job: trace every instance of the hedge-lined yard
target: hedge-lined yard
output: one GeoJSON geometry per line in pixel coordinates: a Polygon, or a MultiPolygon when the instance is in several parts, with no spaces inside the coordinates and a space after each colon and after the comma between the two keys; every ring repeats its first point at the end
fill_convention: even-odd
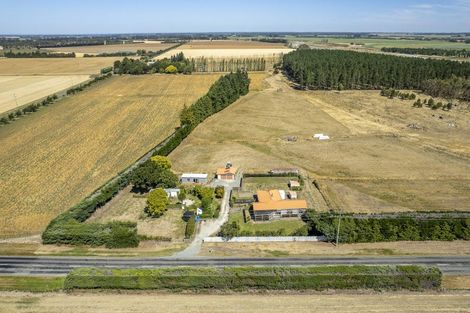
{"type": "Polygon", "coordinates": [[[179,267],[151,269],[122,269],[82,268],[74,269],[67,277],[65,281],[65,289],[113,289],[146,290],[243,290],[249,289],[270,290],[315,290],[338,289],[411,290],[440,289],[442,276],[438,268],[428,268],[417,266],[361,266],[259,267],[179,267]]]}
{"type": "MultiPolygon", "coordinates": [[[[109,248],[116,248],[137,247],[139,243],[136,224],[131,222],[114,222],[105,224],[93,223],[84,223],[95,211],[107,203],[120,191],[133,182],[133,174],[145,167],[147,162],[127,173],[121,174],[96,192],[96,194],[85,199],[77,205],[53,219],[41,236],[44,244],[63,244],[99,246],[104,245],[109,248]]],[[[154,152],[154,156],[159,155],[166,156],[182,142],[196,126],[210,116],[220,111],[248,93],[250,82],[247,72],[238,71],[223,76],[212,85],[207,94],[202,97],[191,106],[184,109],[181,115],[181,126],[154,152]]]]}

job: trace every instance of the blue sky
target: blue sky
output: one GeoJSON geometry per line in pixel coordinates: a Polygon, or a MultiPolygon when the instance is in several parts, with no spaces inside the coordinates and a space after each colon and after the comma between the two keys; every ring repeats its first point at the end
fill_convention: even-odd
{"type": "Polygon", "coordinates": [[[318,32],[470,32],[470,0],[451,0],[445,1],[423,0],[391,0],[387,1],[357,0],[269,0],[191,0],[167,1],[152,0],[40,0],[19,0],[11,1],[1,0],[0,34],[63,34],[173,32],[283,31],[318,32]]]}

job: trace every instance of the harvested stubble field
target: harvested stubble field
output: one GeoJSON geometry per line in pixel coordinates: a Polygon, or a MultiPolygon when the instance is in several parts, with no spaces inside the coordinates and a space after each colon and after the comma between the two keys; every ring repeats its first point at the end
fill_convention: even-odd
{"type": "Polygon", "coordinates": [[[20,76],[29,75],[87,75],[98,74],[102,68],[112,66],[115,60],[119,60],[123,58],[107,57],[98,57],[94,58],[15,58],[0,58],[0,76],[7,75],[16,75],[20,76]]]}
{"type": "Polygon", "coordinates": [[[35,234],[43,230],[51,219],[78,202],[120,171],[131,164],[143,154],[170,134],[179,123],[179,114],[184,105],[190,105],[207,91],[219,75],[165,76],[133,76],[114,77],[95,85],[86,91],[65,99],[0,129],[0,213],[2,217],[0,221],[1,236],[6,237],[35,234]]]}
{"type": "Polygon", "coordinates": [[[287,54],[293,50],[282,44],[265,43],[261,42],[237,40],[220,40],[218,41],[193,41],[157,57],[159,59],[167,57],[168,58],[177,53],[183,52],[187,58],[199,58],[203,57],[210,58],[236,58],[277,57],[282,54],[287,54]]]}
{"type": "Polygon", "coordinates": [[[190,42],[183,45],[182,48],[187,49],[274,49],[285,48],[286,46],[281,43],[271,43],[255,41],[243,40],[195,40],[190,42]]]}
{"type": "Polygon", "coordinates": [[[71,75],[67,76],[0,76],[0,114],[22,106],[29,103],[79,84],[89,79],[89,75],[71,75]]]}
{"type": "Polygon", "coordinates": [[[151,42],[152,43],[143,43],[121,44],[104,45],[82,46],[61,47],[57,48],[47,48],[42,50],[55,51],[53,52],[69,53],[74,52],[79,56],[85,54],[90,54],[94,55],[104,53],[129,52],[135,52],[138,50],[155,51],[164,50],[175,46],[175,44],[171,43],[172,44],[151,42]]]}
{"type": "Polygon", "coordinates": [[[333,204],[351,212],[375,212],[454,210],[470,210],[470,113],[463,105],[449,112],[412,108],[412,101],[391,100],[380,96],[379,91],[307,92],[293,90],[278,76],[268,78],[270,87],[258,93],[252,93],[199,126],[171,155],[176,170],[210,171],[214,164],[220,164],[229,160],[248,171],[264,171],[278,167],[300,167],[322,183],[333,204]],[[321,142],[312,138],[315,133],[324,133],[331,137],[331,141],[321,142]],[[297,136],[297,142],[287,142],[285,136],[297,136]],[[410,123],[425,127],[420,130],[409,128],[410,123]]]}
{"type": "Polygon", "coordinates": [[[230,312],[244,312],[248,313],[261,312],[277,313],[294,312],[404,312],[469,312],[470,302],[470,295],[467,291],[447,293],[405,293],[401,292],[379,293],[316,293],[296,294],[280,293],[260,294],[246,293],[221,295],[211,294],[191,294],[145,293],[118,294],[114,293],[86,293],[82,292],[74,294],[54,293],[33,294],[29,293],[9,293],[5,292],[0,294],[0,306],[8,312],[52,313],[73,312],[77,313],[86,312],[155,312],[180,313],[205,312],[209,313],[230,312]]]}

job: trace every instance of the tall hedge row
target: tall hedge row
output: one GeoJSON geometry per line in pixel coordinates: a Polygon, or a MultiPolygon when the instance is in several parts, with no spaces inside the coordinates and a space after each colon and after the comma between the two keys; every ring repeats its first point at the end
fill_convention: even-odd
{"type": "Polygon", "coordinates": [[[150,269],[114,269],[82,268],[74,269],[67,277],[65,281],[65,289],[113,289],[146,290],[235,290],[257,289],[262,290],[314,290],[337,289],[410,290],[439,289],[441,285],[441,272],[436,268],[428,268],[417,266],[315,266],[293,267],[283,266],[279,267],[182,267],[150,269]]]}
{"type": "Polygon", "coordinates": [[[340,223],[339,242],[346,243],[377,242],[396,241],[440,241],[463,240],[470,240],[470,218],[458,218],[454,217],[430,218],[431,219],[402,216],[373,218],[373,217],[342,216],[340,221],[338,214],[317,214],[310,210],[306,215],[306,219],[310,225],[312,234],[322,234],[330,241],[335,241],[338,229],[338,223],[340,223]]]}
{"type": "Polygon", "coordinates": [[[181,127],[177,130],[175,134],[165,145],[155,152],[155,155],[168,155],[188,136],[197,125],[201,123],[210,116],[224,109],[249,92],[250,79],[248,77],[248,73],[244,71],[236,71],[238,72],[228,74],[220,78],[212,85],[207,94],[196,101],[192,106],[185,108],[181,114],[181,127]]]}
{"type": "MultiPolygon", "coordinates": [[[[116,222],[104,224],[94,223],[84,223],[96,210],[104,205],[109,201],[122,189],[129,185],[132,171],[107,184],[93,195],[88,197],[72,208],[53,219],[41,236],[44,244],[63,244],[100,246],[105,245],[110,248],[136,247],[139,243],[137,232],[136,223],[122,222],[116,222]]],[[[181,143],[197,125],[213,114],[221,110],[237,100],[241,96],[248,93],[250,81],[246,72],[239,71],[224,76],[214,83],[206,95],[199,99],[195,104],[184,110],[181,120],[181,127],[153,155],[167,155],[181,143]],[[189,116],[197,116],[197,119],[185,119],[189,116]]]]}

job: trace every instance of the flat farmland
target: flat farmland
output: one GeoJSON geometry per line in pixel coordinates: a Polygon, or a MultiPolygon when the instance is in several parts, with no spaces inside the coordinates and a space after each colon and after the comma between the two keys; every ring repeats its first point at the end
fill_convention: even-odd
{"type": "Polygon", "coordinates": [[[62,47],[54,48],[47,48],[42,50],[47,50],[56,52],[69,53],[73,52],[77,54],[98,54],[105,53],[128,52],[135,52],[139,50],[155,51],[164,50],[176,45],[173,43],[169,44],[165,43],[152,42],[150,43],[143,43],[121,44],[103,45],[81,46],[62,47]]]}
{"type": "Polygon", "coordinates": [[[363,46],[364,48],[379,49],[386,47],[409,48],[427,48],[450,49],[470,49],[469,45],[462,42],[450,42],[442,40],[421,40],[403,39],[395,38],[397,39],[369,38],[348,38],[326,37],[312,38],[290,37],[290,41],[303,41],[309,44],[318,44],[325,45],[324,40],[328,40],[328,44],[350,46],[363,46]]]}
{"type": "Polygon", "coordinates": [[[0,114],[16,108],[63,90],[79,84],[89,79],[89,75],[71,75],[67,76],[0,76],[0,114]]]}
{"type": "Polygon", "coordinates": [[[2,237],[9,237],[36,234],[43,230],[51,219],[78,202],[121,170],[129,165],[171,133],[179,123],[179,114],[184,105],[190,105],[206,92],[219,75],[195,75],[187,76],[154,75],[133,77],[129,76],[115,77],[99,83],[84,92],[60,101],[32,115],[0,128],[0,212],[2,216],[0,226],[2,237]]]}
{"type": "Polygon", "coordinates": [[[412,109],[412,101],[391,100],[380,96],[378,91],[306,92],[293,90],[277,75],[268,78],[269,87],[260,92],[252,93],[200,125],[170,156],[177,171],[198,171],[211,172],[215,164],[222,164],[228,160],[248,171],[264,171],[278,167],[298,167],[320,182],[333,205],[350,212],[374,213],[403,211],[470,210],[470,122],[468,109],[463,104],[449,112],[431,110],[427,108],[412,109]],[[312,138],[315,133],[324,133],[331,137],[330,141],[322,142],[312,138]],[[296,136],[297,142],[286,141],[286,136],[296,136]],[[410,123],[418,125],[421,129],[409,128],[410,123]]]}
{"type": "Polygon", "coordinates": [[[157,57],[159,59],[164,58],[168,58],[177,53],[182,52],[188,58],[198,58],[202,57],[221,58],[233,58],[276,57],[282,54],[286,54],[294,50],[282,44],[275,44],[252,41],[236,40],[220,40],[218,41],[193,41],[157,57]]]}
{"type": "Polygon", "coordinates": [[[119,60],[123,58],[105,57],[107,58],[98,57],[94,58],[16,58],[6,58],[0,59],[0,76],[9,75],[25,76],[36,75],[51,75],[55,76],[62,75],[87,75],[98,74],[102,68],[112,66],[115,60],[119,60]]]}
{"type": "Polygon", "coordinates": [[[257,313],[261,312],[272,313],[299,312],[397,312],[401,313],[412,312],[469,312],[470,302],[470,294],[466,291],[455,291],[438,293],[390,292],[377,293],[373,292],[350,292],[320,293],[308,292],[300,294],[279,293],[257,294],[250,293],[228,294],[175,294],[151,292],[141,293],[100,293],[82,292],[73,294],[61,293],[41,293],[1,292],[0,297],[0,305],[7,312],[52,313],[73,312],[77,313],[86,312],[165,312],[169,313],[204,312],[210,313],[233,312],[257,313]]]}

